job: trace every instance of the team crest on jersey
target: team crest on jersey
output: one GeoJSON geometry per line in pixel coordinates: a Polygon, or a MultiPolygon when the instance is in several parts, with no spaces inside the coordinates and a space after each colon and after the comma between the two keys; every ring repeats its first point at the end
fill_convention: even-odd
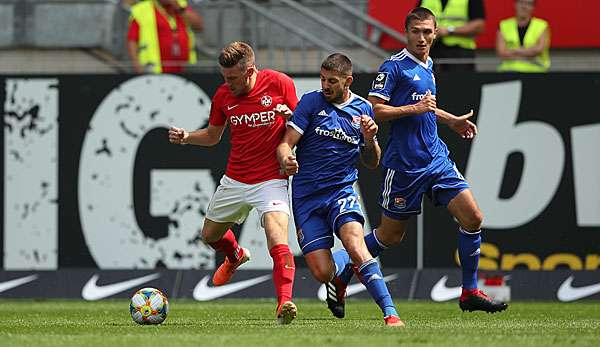
{"type": "Polygon", "coordinates": [[[379,72],[375,78],[372,85],[372,89],[384,89],[385,85],[387,80],[388,74],[387,72],[379,72]]]}
{"type": "Polygon", "coordinates": [[[352,116],[352,126],[357,129],[359,129],[361,125],[361,117],[359,116],[352,116]]]}
{"type": "Polygon", "coordinates": [[[272,103],[272,99],[269,95],[265,95],[261,97],[260,102],[263,107],[269,107],[272,103]]]}
{"type": "Polygon", "coordinates": [[[404,209],[406,206],[406,201],[404,198],[400,197],[395,197],[394,200],[394,206],[399,209],[404,209]]]}

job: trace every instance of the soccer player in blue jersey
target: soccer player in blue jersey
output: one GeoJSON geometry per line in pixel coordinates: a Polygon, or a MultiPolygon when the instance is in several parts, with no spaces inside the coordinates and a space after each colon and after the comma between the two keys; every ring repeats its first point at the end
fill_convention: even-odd
{"type": "Polygon", "coordinates": [[[373,258],[365,245],[363,227],[364,219],[356,193],[353,186],[359,176],[355,166],[359,159],[369,168],[377,168],[381,151],[376,139],[377,126],[373,119],[372,105],[367,101],[349,90],[353,80],[351,61],[344,55],[336,53],[326,58],[321,66],[321,90],[310,92],[302,97],[291,118],[277,153],[282,169],[286,174],[294,176],[292,182],[292,202],[298,240],[307,264],[315,278],[322,283],[330,282],[352,262],[356,267],[359,278],[382,311],[386,326],[404,326],[398,315],[378,264],[373,258]],[[331,248],[334,243],[334,233],[340,238],[346,251],[337,253],[336,257],[332,257],[331,248]],[[296,156],[291,150],[297,145],[296,156]]]}
{"type": "MultiPolygon", "coordinates": [[[[493,300],[477,289],[477,273],[480,249],[483,216],[475,201],[467,183],[450,158],[447,146],[438,136],[436,121],[445,124],[464,138],[471,139],[477,134],[477,127],[468,119],[473,115],[473,111],[461,116],[456,116],[436,107],[436,86],[429,52],[436,33],[436,22],[433,13],[427,9],[419,7],[411,11],[405,19],[407,47],[384,62],[373,82],[368,100],[374,105],[374,111],[377,120],[391,122],[390,138],[382,162],[384,177],[379,203],[382,208],[381,224],[371,233],[365,236],[365,242],[372,256],[376,257],[386,248],[400,243],[404,236],[408,219],[421,213],[421,204],[424,193],[437,205],[445,206],[458,223],[458,251],[462,269],[462,294],[459,300],[461,310],[494,312],[506,310],[507,304],[493,300]]],[[[352,269],[347,268],[339,278],[347,280],[337,284],[337,291],[343,291],[352,274],[352,269]]],[[[344,302],[340,301],[337,305],[343,307],[344,302]]]]}

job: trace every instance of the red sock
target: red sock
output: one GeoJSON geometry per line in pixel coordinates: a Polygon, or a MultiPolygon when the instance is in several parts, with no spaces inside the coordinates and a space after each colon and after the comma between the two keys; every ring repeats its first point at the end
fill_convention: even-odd
{"type": "Polygon", "coordinates": [[[292,299],[292,293],[295,271],[294,257],[287,244],[279,244],[270,249],[270,254],[273,259],[273,280],[275,287],[279,305],[292,299]]]}
{"type": "Polygon", "coordinates": [[[238,244],[234,234],[231,230],[227,230],[227,231],[220,240],[212,243],[208,243],[211,247],[217,251],[223,252],[229,260],[231,262],[237,262],[242,255],[242,249],[238,244]]]}

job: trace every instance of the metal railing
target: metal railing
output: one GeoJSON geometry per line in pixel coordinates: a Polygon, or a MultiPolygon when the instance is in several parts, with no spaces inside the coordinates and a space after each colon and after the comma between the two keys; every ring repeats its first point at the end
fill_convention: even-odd
{"type": "Polygon", "coordinates": [[[405,43],[407,42],[406,36],[392,28],[370,16],[362,12],[351,6],[346,2],[339,0],[325,0],[341,9],[347,13],[364,22],[372,26],[371,28],[371,32],[369,36],[369,41],[374,44],[377,44],[379,41],[382,33],[385,33],[400,42],[405,43]]]}

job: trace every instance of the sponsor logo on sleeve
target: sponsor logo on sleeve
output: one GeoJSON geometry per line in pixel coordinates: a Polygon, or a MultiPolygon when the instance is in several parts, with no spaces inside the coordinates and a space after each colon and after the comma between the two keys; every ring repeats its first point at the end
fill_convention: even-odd
{"type": "Polygon", "coordinates": [[[385,88],[386,80],[387,82],[388,73],[386,72],[379,72],[375,78],[372,85],[372,89],[376,89],[381,90],[385,88]]]}

